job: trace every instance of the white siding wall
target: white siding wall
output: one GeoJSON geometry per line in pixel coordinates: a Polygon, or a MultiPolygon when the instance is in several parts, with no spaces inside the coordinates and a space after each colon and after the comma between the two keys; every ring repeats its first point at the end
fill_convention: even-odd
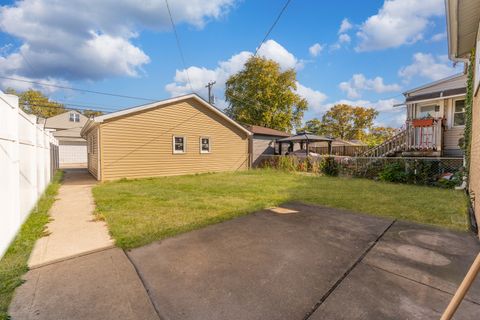
{"type": "Polygon", "coordinates": [[[25,113],[19,109],[17,96],[7,95],[0,92],[0,207],[0,257],[2,257],[11,242],[48,184],[54,171],[58,166],[58,143],[54,137],[40,126],[36,124],[36,117],[25,113]]]}

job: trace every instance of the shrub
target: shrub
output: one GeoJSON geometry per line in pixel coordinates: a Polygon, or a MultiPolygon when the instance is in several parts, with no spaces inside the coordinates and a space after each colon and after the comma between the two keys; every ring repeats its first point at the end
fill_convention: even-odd
{"type": "Polygon", "coordinates": [[[379,174],[379,179],[382,181],[400,183],[404,183],[408,181],[408,174],[406,171],[405,165],[399,162],[394,162],[396,163],[391,163],[387,164],[379,174]]]}
{"type": "Polygon", "coordinates": [[[277,158],[279,159],[278,160],[276,168],[281,170],[290,171],[296,171],[297,167],[295,159],[295,157],[291,156],[281,156],[277,158]]]}
{"type": "Polygon", "coordinates": [[[327,157],[322,160],[322,162],[320,167],[322,173],[329,176],[338,176],[339,174],[340,169],[340,165],[336,162],[334,157],[327,157]]]}

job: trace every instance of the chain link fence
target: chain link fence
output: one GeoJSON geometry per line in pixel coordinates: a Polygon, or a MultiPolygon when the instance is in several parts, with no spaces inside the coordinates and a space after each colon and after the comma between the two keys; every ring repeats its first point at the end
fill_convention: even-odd
{"type": "Polygon", "coordinates": [[[449,158],[443,157],[439,158],[413,157],[362,157],[326,156],[317,157],[279,156],[263,156],[258,163],[258,167],[264,167],[293,171],[298,171],[329,174],[330,175],[335,175],[373,179],[392,182],[436,186],[450,188],[461,185],[464,177],[464,166],[463,159],[459,158],[449,158]]]}

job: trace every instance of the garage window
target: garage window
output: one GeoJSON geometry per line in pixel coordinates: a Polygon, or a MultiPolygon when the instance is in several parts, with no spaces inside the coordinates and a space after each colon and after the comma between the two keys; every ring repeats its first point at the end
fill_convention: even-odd
{"type": "Polygon", "coordinates": [[[173,148],[173,153],[178,154],[185,153],[186,151],[186,137],[184,136],[173,136],[172,146],[173,148]]]}
{"type": "Polygon", "coordinates": [[[210,138],[208,137],[201,137],[200,140],[200,153],[210,153],[211,147],[210,138]]]}
{"type": "Polygon", "coordinates": [[[78,113],[72,112],[71,112],[69,116],[69,121],[74,122],[80,122],[80,118],[78,113]]]}

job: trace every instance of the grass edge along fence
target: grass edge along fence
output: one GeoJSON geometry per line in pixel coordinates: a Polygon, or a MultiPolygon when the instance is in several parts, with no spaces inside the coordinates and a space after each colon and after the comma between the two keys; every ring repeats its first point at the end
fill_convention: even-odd
{"type": "Polygon", "coordinates": [[[308,172],[333,176],[343,176],[365,178],[390,182],[433,186],[447,188],[453,188],[462,184],[465,174],[464,163],[462,158],[433,157],[429,158],[425,157],[353,157],[331,156],[314,157],[278,156],[270,155],[268,156],[263,156],[256,167],[263,168],[270,168],[289,171],[308,172]]]}
{"type": "Polygon", "coordinates": [[[22,277],[28,270],[28,259],[35,243],[38,239],[45,235],[45,227],[50,219],[49,211],[55,200],[63,178],[63,171],[57,170],[52,180],[21,227],[13,241],[8,248],[5,254],[0,260],[0,320],[4,320],[9,319],[7,311],[15,289],[23,283],[22,277]]]}

